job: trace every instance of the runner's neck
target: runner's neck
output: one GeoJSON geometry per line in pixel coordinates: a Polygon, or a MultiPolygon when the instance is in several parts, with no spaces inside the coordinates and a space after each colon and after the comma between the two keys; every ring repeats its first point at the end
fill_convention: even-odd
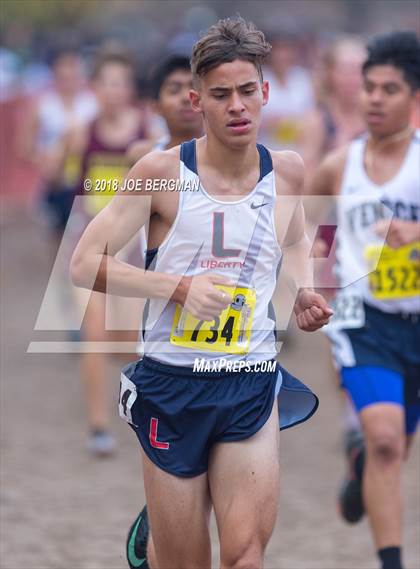
{"type": "Polygon", "coordinates": [[[404,148],[407,144],[407,139],[411,139],[415,130],[410,124],[409,125],[398,131],[389,135],[378,137],[374,137],[371,132],[369,138],[368,138],[365,151],[364,164],[367,173],[372,172],[375,160],[383,153],[384,149],[390,154],[394,153],[399,147],[404,148]]]}
{"type": "Polygon", "coordinates": [[[372,150],[377,150],[393,144],[397,144],[406,140],[406,138],[411,137],[415,129],[409,124],[404,127],[393,133],[380,136],[381,135],[376,136],[372,133],[369,134],[368,145],[369,143],[372,150]]]}
{"type": "Polygon", "coordinates": [[[202,132],[192,131],[189,133],[183,133],[175,135],[173,133],[170,137],[170,139],[168,142],[165,146],[165,150],[181,145],[183,142],[194,139],[194,138],[198,138],[202,136],[202,132]]]}
{"type": "Polygon", "coordinates": [[[223,179],[231,179],[235,181],[247,178],[259,163],[259,154],[256,147],[256,143],[247,145],[240,148],[233,148],[223,145],[218,141],[213,141],[206,136],[197,143],[197,159],[200,154],[202,164],[206,164],[211,168],[218,172],[223,179]]]}

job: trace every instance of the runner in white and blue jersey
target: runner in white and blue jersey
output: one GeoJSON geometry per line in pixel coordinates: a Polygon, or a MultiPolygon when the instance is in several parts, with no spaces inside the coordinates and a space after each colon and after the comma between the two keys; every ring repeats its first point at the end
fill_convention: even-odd
{"type": "Polygon", "coordinates": [[[342,197],[337,203],[337,254],[336,271],[340,286],[336,299],[336,314],[326,331],[331,341],[333,356],[341,373],[342,385],[348,391],[359,414],[366,447],[359,441],[349,451],[350,472],[340,495],[341,513],[348,522],[355,523],[367,512],[383,569],[401,569],[402,517],[401,472],[408,445],[416,429],[420,415],[420,297],[420,133],[411,124],[416,111],[420,82],[420,43],[414,32],[393,32],[373,39],[368,48],[368,56],[363,66],[364,83],[362,101],[367,129],[367,133],[354,141],[347,147],[328,156],[316,175],[312,190],[313,195],[327,194],[342,197]]]}
{"type": "Polygon", "coordinates": [[[158,150],[146,155],[129,171],[128,180],[142,180],[143,188],[166,187],[173,180],[185,191],[138,191],[131,197],[122,190],[90,224],[74,252],[71,270],[76,285],[110,293],[149,299],[143,359],[124,368],[121,378],[120,413],[132,426],[141,444],[148,513],[152,530],[148,536],[146,520],[139,517],[131,533],[148,545],[144,557],[130,557],[130,565],[138,567],[209,567],[211,563],[209,516],[214,507],[220,538],[220,565],[262,566],[263,556],[277,517],[279,480],[279,428],[286,428],[308,419],[315,411],[319,401],[309,389],[278,366],[270,304],[279,263],[300,290],[294,307],[299,328],[312,332],[327,323],[332,313],[325,300],[310,287],[309,244],[305,234],[302,204],[294,197],[303,191],[303,164],[294,152],[271,152],[256,142],[262,107],[268,101],[268,84],[262,79],[261,64],[270,49],[261,31],[239,18],[219,21],[195,44],[192,57],[193,89],[189,92],[192,109],[203,117],[205,136],[166,150],[158,150]],[[148,247],[158,249],[146,272],[117,260],[114,255],[149,221],[148,247]]]}

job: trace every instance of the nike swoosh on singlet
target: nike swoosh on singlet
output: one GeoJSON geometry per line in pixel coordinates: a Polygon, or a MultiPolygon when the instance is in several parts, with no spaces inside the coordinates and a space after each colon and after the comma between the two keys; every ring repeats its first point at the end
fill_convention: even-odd
{"type": "Polygon", "coordinates": [[[256,205],[252,202],[250,206],[252,210],[253,209],[256,209],[262,207],[269,204],[268,203],[268,202],[262,204],[258,204],[256,205]]]}
{"type": "Polygon", "coordinates": [[[134,528],[129,540],[128,549],[128,555],[130,563],[135,567],[140,567],[146,562],[145,558],[141,559],[137,557],[135,550],[135,540],[139,524],[143,520],[140,516],[134,528]]]}

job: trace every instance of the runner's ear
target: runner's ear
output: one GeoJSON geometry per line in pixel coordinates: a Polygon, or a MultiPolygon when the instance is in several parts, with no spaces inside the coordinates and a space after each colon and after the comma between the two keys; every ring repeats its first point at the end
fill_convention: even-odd
{"type": "Polygon", "coordinates": [[[189,92],[189,98],[191,105],[192,109],[197,112],[202,112],[201,101],[201,97],[200,92],[192,88],[189,92]]]}
{"type": "Polygon", "coordinates": [[[268,103],[269,99],[269,84],[266,80],[262,82],[263,103],[263,105],[266,105],[268,103]]]}

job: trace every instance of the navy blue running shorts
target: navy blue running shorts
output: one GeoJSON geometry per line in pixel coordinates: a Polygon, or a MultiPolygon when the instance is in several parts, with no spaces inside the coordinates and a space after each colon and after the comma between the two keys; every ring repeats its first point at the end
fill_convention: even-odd
{"type": "Polygon", "coordinates": [[[330,336],[333,341],[333,352],[340,346],[342,357],[338,357],[338,362],[341,366],[342,385],[350,394],[357,410],[359,411],[369,405],[380,403],[394,403],[405,408],[406,431],[409,435],[415,431],[420,418],[420,314],[387,313],[365,304],[366,321],[364,327],[353,329],[346,329],[335,332],[330,336]]]}
{"type": "Polygon", "coordinates": [[[276,396],[279,402],[280,429],[287,428],[307,420],[316,410],[319,400],[306,386],[276,363],[273,371],[265,372],[256,371],[236,372],[232,371],[196,372],[191,368],[164,364],[145,356],[143,359],[129,364],[122,370],[119,403],[120,416],[128,422],[135,432],[146,455],[161,469],[177,476],[190,477],[199,475],[207,471],[210,447],[215,443],[244,440],[259,431],[269,418],[276,396]]]}
{"type": "Polygon", "coordinates": [[[70,188],[63,186],[65,187],[49,187],[46,191],[42,199],[45,208],[52,228],[59,231],[64,231],[65,228],[72,209],[73,203],[75,196],[75,192],[74,188],[70,188]]]}

